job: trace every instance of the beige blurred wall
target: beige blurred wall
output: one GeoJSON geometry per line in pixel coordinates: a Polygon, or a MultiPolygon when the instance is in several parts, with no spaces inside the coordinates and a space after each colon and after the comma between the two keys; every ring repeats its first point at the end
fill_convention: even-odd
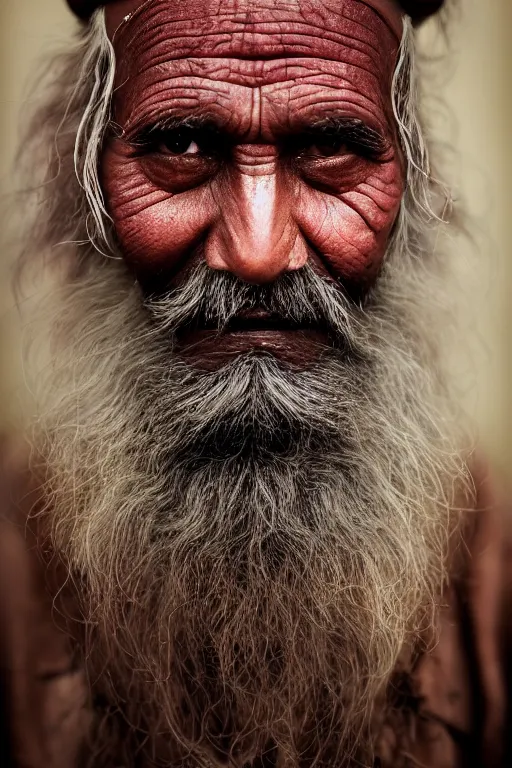
{"type": "MultiPolygon", "coordinates": [[[[508,225],[512,218],[512,152],[508,136],[512,115],[512,56],[509,52],[512,35],[512,3],[508,0],[460,0],[463,12],[450,39],[451,57],[438,67],[441,84],[433,80],[431,86],[436,92],[440,89],[453,117],[437,117],[436,133],[440,139],[450,141],[457,146],[459,159],[450,171],[456,180],[456,197],[464,200],[470,213],[477,247],[471,247],[461,238],[453,240],[448,257],[456,261],[459,278],[458,306],[463,322],[463,336],[450,352],[458,377],[464,406],[474,418],[479,439],[484,449],[506,474],[512,466],[512,357],[509,330],[512,320],[512,257],[508,225]]],[[[4,195],[10,188],[9,167],[18,135],[18,116],[27,91],[26,84],[42,53],[66,40],[74,23],[62,0],[0,0],[0,190],[4,195]]],[[[4,249],[0,269],[0,422],[10,419],[7,406],[21,379],[18,361],[18,338],[13,330],[15,313],[7,288],[8,249],[4,249]]],[[[427,29],[423,36],[423,46],[430,50],[432,42],[427,29]]]]}
{"type": "Polygon", "coordinates": [[[23,400],[23,375],[20,351],[20,325],[14,301],[10,290],[12,258],[12,249],[8,230],[12,213],[9,206],[9,194],[13,188],[12,173],[13,156],[18,146],[23,110],[30,111],[29,95],[33,78],[44,62],[44,58],[52,49],[64,46],[76,24],[73,18],[68,12],[64,0],[0,0],[0,432],[13,428],[13,422],[17,423],[20,409],[18,403],[23,400]]]}
{"type": "MultiPolygon", "coordinates": [[[[512,348],[509,331],[512,320],[512,240],[507,226],[512,219],[512,148],[509,138],[509,126],[512,115],[512,54],[510,50],[512,23],[512,3],[508,0],[459,0],[460,14],[449,41],[451,55],[438,66],[438,84],[427,81],[426,88],[434,90],[440,85],[440,94],[447,107],[448,117],[437,113],[436,136],[456,147],[456,161],[447,170],[454,183],[454,195],[468,212],[471,242],[460,236],[453,241],[448,255],[456,263],[458,276],[457,299],[463,334],[451,351],[464,406],[474,418],[480,443],[507,477],[512,477],[512,348]]],[[[430,50],[429,29],[422,37],[426,50],[430,50]]]]}

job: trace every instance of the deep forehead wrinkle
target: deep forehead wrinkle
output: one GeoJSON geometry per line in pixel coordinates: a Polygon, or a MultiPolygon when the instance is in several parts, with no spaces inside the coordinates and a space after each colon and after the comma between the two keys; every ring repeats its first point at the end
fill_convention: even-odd
{"type": "Polygon", "coordinates": [[[355,0],[291,2],[260,0],[256,3],[234,2],[212,3],[154,0],[140,8],[128,22],[122,25],[113,38],[118,61],[118,82],[134,73],[169,62],[191,57],[264,59],[312,56],[334,61],[343,61],[347,48],[353,56],[359,56],[360,64],[387,76],[396,55],[398,43],[393,33],[376,12],[366,5],[355,0]]]}
{"type": "MultiPolygon", "coordinates": [[[[331,86],[343,86],[348,72],[350,72],[350,82],[356,87],[367,84],[367,75],[376,76],[374,70],[348,63],[324,59],[314,59],[315,68],[311,68],[312,58],[300,56],[266,60],[241,59],[229,57],[212,59],[200,57],[194,57],[155,64],[155,83],[159,82],[163,84],[169,80],[178,80],[183,83],[193,79],[197,85],[201,79],[214,83],[219,90],[229,89],[229,84],[242,85],[248,88],[258,88],[280,83],[292,86],[305,77],[309,83],[325,84],[331,86]]],[[[143,76],[145,71],[139,70],[138,75],[143,76]]]]}
{"type": "MultiPolygon", "coordinates": [[[[324,2],[308,3],[303,7],[296,4],[269,9],[267,0],[260,0],[252,5],[252,10],[241,13],[239,8],[215,9],[215,16],[192,23],[189,11],[183,7],[179,15],[175,7],[159,0],[144,7],[116,39],[117,67],[117,85],[114,105],[116,117],[123,127],[163,118],[166,112],[208,110],[216,102],[218,112],[246,111],[247,96],[233,86],[243,85],[249,90],[263,89],[260,95],[269,115],[277,108],[284,120],[283,102],[298,104],[313,89],[320,113],[325,111],[324,101],[337,101],[338,110],[359,108],[354,117],[370,119],[381,127],[389,116],[391,85],[398,45],[394,35],[375,12],[366,5],[352,2],[337,7],[337,13],[327,12],[324,2]]],[[[293,120],[291,112],[285,121],[293,120]]]]}
{"type": "MultiPolygon", "coordinates": [[[[383,20],[400,40],[403,29],[403,14],[396,0],[322,0],[267,0],[258,3],[258,9],[255,13],[260,13],[264,9],[276,10],[285,8],[295,10],[299,8],[305,8],[310,15],[317,10],[315,6],[322,5],[327,11],[337,13],[341,7],[368,5],[383,20]]],[[[179,12],[180,0],[119,0],[107,6],[107,28],[112,38],[127,22],[137,18],[143,10],[160,2],[172,4],[179,12]]],[[[188,11],[194,17],[197,8],[197,18],[220,16],[220,11],[229,8],[235,11],[246,11],[246,20],[251,21],[250,13],[254,11],[249,0],[201,0],[194,0],[186,5],[188,11]]]]}
{"type": "Polygon", "coordinates": [[[352,114],[356,108],[358,117],[382,133],[388,133],[387,108],[376,83],[369,89],[371,82],[367,73],[344,64],[315,60],[315,69],[310,68],[313,60],[305,59],[276,60],[260,62],[242,60],[218,59],[208,61],[193,59],[172,63],[171,70],[161,66],[158,77],[152,77],[150,89],[138,88],[137,75],[125,89],[116,114],[128,134],[141,125],[151,124],[168,117],[175,118],[193,116],[208,117],[221,126],[239,125],[254,107],[254,99],[258,99],[261,108],[274,125],[274,134],[285,126],[305,126],[308,122],[334,114],[352,114]]]}

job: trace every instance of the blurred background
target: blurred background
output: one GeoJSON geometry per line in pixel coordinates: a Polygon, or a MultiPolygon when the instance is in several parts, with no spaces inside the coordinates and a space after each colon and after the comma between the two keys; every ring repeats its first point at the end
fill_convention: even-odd
{"type": "MultiPolygon", "coordinates": [[[[455,147],[457,153],[448,170],[456,201],[461,201],[470,216],[472,242],[461,236],[451,238],[447,256],[455,263],[454,304],[463,331],[448,352],[463,406],[473,421],[477,439],[496,467],[508,479],[512,479],[512,348],[508,335],[512,320],[512,238],[506,227],[512,220],[512,146],[509,136],[512,123],[512,3],[508,0],[459,0],[460,7],[445,43],[440,46],[438,29],[431,21],[421,33],[421,47],[430,60],[426,85],[432,104],[429,120],[437,140],[455,147]]],[[[25,108],[30,81],[46,53],[65,44],[76,25],[63,0],[0,0],[0,192],[3,201],[13,186],[11,165],[19,133],[20,111],[25,108]]],[[[10,249],[2,231],[0,267],[0,430],[13,423],[22,383],[17,316],[9,289],[10,249]]]]}

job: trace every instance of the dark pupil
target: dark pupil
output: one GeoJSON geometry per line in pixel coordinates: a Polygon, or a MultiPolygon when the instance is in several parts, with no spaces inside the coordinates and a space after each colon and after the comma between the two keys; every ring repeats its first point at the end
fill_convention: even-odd
{"type": "Polygon", "coordinates": [[[176,130],[167,133],[163,140],[163,144],[170,153],[175,154],[182,154],[186,152],[192,140],[191,130],[176,130]]]}

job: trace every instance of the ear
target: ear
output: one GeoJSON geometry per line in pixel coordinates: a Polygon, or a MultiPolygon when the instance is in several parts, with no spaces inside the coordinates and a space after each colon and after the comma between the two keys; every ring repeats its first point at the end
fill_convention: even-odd
{"type": "Polygon", "coordinates": [[[419,23],[439,11],[444,4],[445,0],[398,0],[405,13],[411,17],[414,23],[419,23]]]}

